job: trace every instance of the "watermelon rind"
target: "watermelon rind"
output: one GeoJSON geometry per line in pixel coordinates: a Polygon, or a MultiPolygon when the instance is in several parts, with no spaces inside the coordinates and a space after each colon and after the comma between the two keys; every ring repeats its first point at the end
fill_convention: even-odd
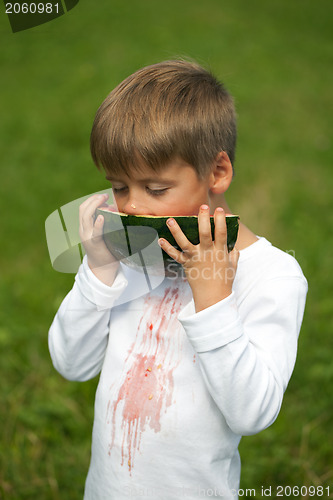
{"type": "MultiPolygon", "coordinates": [[[[196,246],[199,243],[198,216],[167,216],[135,215],[112,211],[106,207],[101,207],[96,210],[96,217],[101,214],[104,218],[103,237],[107,247],[110,251],[117,259],[122,260],[141,252],[152,244],[157,243],[157,238],[164,238],[172,245],[178,249],[179,248],[166,223],[167,219],[171,217],[175,219],[189,241],[196,246]]],[[[233,249],[237,239],[239,224],[239,215],[226,215],[227,235],[227,240],[228,252],[233,249]]],[[[214,217],[211,215],[210,220],[213,240],[215,230],[214,217]]],[[[163,259],[168,260],[171,258],[163,251],[163,259]]],[[[152,253],[156,256],[156,252],[152,253]]]]}

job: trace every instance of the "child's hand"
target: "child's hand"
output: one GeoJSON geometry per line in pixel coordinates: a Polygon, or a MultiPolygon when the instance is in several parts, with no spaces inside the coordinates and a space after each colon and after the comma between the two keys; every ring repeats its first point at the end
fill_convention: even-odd
{"type": "Polygon", "coordinates": [[[191,287],[196,309],[196,313],[216,303],[230,295],[232,291],[232,285],[235,277],[239,255],[239,252],[235,249],[229,253],[227,247],[227,233],[225,217],[223,209],[219,207],[215,210],[214,216],[215,228],[215,241],[212,241],[209,208],[207,205],[202,205],[199,212],[198,221],[200,243],[194,246],[186,237],[175,220],[171,218],[167,221],[170,230],[177,243],[182,250],[182,252],[176,249],[164,239],[160,238],[159,243],[163,249],[171,257],[183,266],[186,276],[191,287]]]}
{"type": "Polygon", "coordinates": [[[79,234],[87,256],[89,266],[95,275],[106,284],[111,286],[114,280],[119,264],[117,260],[107,248],[103,239],[103,233],[104,217],[99,215],[94,223],[94,216],[96,209],[100,206],[104,205],[108,198],[108,194],[97,194],[90,197],[80,205],[79,214],[79,234]]]}

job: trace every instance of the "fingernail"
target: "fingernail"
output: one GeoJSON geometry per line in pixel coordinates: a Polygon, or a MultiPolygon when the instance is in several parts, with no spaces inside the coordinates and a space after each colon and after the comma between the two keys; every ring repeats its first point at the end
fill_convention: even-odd
{"type": "Polygon", "coordinates": [[[209,209],[208,205],[202,205],[201,208],[203,210],[208,210],[209,209]]]}
{"type": "Polygon", "coordinates": [[[175,223],[174,219],[169,219],[168,218],[167,223],[169,226],[173,226],[175,223]]]}
{"type": "Polygon", "coordinates": [[[219,207],[215,210],[218,212],[223,212],[223,208],[219,207]]]}
{"type": "Polygon", "coordinates": [[[163,239],[159,239],[158,242],[159,245],[162,246],[164,245],[164,240],[163,239]]]}

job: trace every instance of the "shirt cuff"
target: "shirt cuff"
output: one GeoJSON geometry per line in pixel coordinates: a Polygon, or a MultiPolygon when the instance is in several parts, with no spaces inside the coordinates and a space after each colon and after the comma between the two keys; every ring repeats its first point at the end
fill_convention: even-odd
{"type": "Polygon", "coordinates": [[[234,291],[228,297],[213,305],[197,313],[194,312],[193,301],[184,307],[178,316],[178,319],[181,323],[192,345],[197,352],[203,352],[212,350],[223,346],[235,340],[243,335],[243,328],[238,311],[234,291]]]}
{"type": "Polygon", "coordinates": [[[109,286],[105,284],[96,277],[90,268],[87,261],[87,256],[84,256],[83,261],[75,278],[75,280],[81,292],[88,300],[96,305],[99,310],[108,309],[112,307],[114,303],[126,288],[128,282],[123,273],[120,265],[112,286],[109,286]]]}

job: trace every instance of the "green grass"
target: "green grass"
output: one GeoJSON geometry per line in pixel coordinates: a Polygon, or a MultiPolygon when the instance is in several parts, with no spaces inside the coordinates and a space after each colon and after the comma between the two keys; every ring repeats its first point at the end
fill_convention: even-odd
{"type": "Polygon", "coordinates": [[[333,366],[332,362],[333,228],[332,122],[333,44],[331,33],[332,0],[264,2],[257,0],[251,2],[214,0],[185,2],[144,0],[139,3],[111,2],[86,2],[82,0],[70,13],[48,24],[13,35],[4,13],[0,13],[0,99],[1,109],[0,132],[1,170],[0,195],[2,228],[0,298],[1,397],[0,500],[76,500],[81,499],[89,461],[94,395],[97,379],[83,384],[64,381],[52,368],[47,346],[47,332],[60,302],[72,285],[74,276],[56,273],[51,267],[45,242],[44,225],[46,217],[58,207],[79,197],[108,187],[103,177],[94,167],[89,155],[89,134],[95,111],[107,93],[126,76],[143,65],[178,56],[189,56],[211,67],[234,95],[238,112],[239,136],[235,176],[228,199],[230,206],[256,234],[264,235],[283,250],[293,251],[309,281],[309,294],[299,345],[298,360],[277,421],[269,429],[241,441],[242,471],[241,488],[255,488],[259,499],[261,486],[330,485],[333,498],[332,403],[333,366]]]}

